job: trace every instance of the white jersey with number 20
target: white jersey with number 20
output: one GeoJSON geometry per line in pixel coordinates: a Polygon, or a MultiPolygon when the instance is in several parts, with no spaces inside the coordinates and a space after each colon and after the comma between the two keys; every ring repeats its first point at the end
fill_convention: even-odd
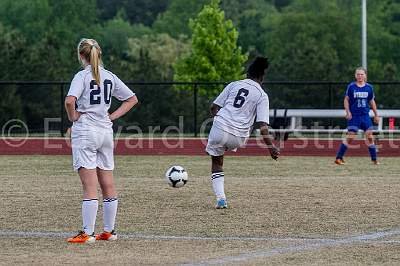
{"type": "Polygon", "coordinates": [[[268,96],[261,87],[260,84],[250,79],[245,79],[243,80],[235,81],[226,86],[220,95],[215,100],[213,103],[221,107],[214,119],[214,125],[227,132],[236,136],[243,137],[248,137],[255,121],[258,122],[264,122],[269,124],[269,101],[268,96]]]}
{"type": "Polygon", "coordinates": [[[112,96],[116,97],[118,100],[123,101],[135,95],[116,75],[102,67],[99,67],[100,73],[100,84],[98,85],[93,78],[90,64],[85,69],[77,73],[71,83],[67,96],[75,96],[77,99],[76,103],[77,105],[77,111],[85,114],[93,125],[104,127],[111,127],[112,124],[109,118],[108,111],[111,105],[111,100],[112,96]]]}

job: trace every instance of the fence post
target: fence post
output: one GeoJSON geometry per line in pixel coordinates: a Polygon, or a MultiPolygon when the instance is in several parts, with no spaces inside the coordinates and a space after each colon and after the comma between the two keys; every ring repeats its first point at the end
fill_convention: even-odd
{"type": "MultiPolygon", "coordinates": [[[[330,81],[328,86],[329,94],[329,99],[330,109],[333,109],[333,97],[332,84],[330,81]]],[[[330,118],[330,126],[333,127],[333,120],[334,119],[330,118]]]]}
{"type": "Polygon", "coordinates": [[[194,97],[193,101],[194,109],[194,116],[193,123],[194,133],[194,137],[197,137],[197,99],[198,89],[198,85],[196,82],[194,85],[194,97]]]}
{"type": "Polygon", "coordinates": [[[64,108],[64,86],[65,85],[61,84],[60,91],[60,114],[61,120],[60,131],[61,137],[64,137],[64,114],[63,116],[64,108]]]}

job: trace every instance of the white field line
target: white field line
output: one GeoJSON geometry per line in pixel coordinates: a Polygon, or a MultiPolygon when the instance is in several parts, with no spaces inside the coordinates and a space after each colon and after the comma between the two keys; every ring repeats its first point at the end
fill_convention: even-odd
{"type": "Polygon", "coordinates": [[[400,240],[380,240],[382,241],[371,242],[369,243],[380,244],[394,244],[398,245],[400,244],[400,240]]]}
{"type": "MultiPolygon", "coordinates": [[[[138,239],[161,240],[203,240],[207,241],[211,240],[214,241],[263,241],[300,242],[309,242],[313,243],[318,242],[324,243],[329,242],[338,242],[344,239],[315,238],[289,237],[255,237],[233,236],[210,237],[192,236],[157,235],[138,233],[122,233],[117,236],[123,239],[138,239]]],[[[75,232],[56,232],[34,231],[22,231],[0,230],[0,236],[12,238],[16,237],[27,238],[40,238],[63,237],[69,237],[77,233],[75,232]]],[[[357,241],[363,241],[372,242],[377,239],[384,237],[396,235],[400,235],[400,228],[397,234],[397,230],[379,232],[375,233],[351,237],[352,239],[361,238],[357,241]],[[369,236],[372,235],[372,239],[365,238],[365,236],[369,236]]],[[[395,244],[400,243],[400,240],[381,240],[376,243],[393,243],[395,244]]]]}
{"type": "MultiPolygon", "coordinates": [[[[234,256],[228,256],[220,258],[204,260],[196,262],[192,262],[181,264],[182,265],[190,266],[226,264],[270,257],[283,254],[290,254],[299,252],[317,250],[322,248],[353,244],[357,243],[374,244],[389,244],[400,245],[400,240],[378,240],[382,238],[400,235],[400,228],[387,231],[383,231],[354,236],[343,238],[334,239],[324,238],[295,238],[291,237],[287,238],[271,237],[243,237],[237,236],[215,237],[182,236],[162,235],[153,235],[138,233],[124,233],[117,235],[122,239],[136,239],[159,240],[166,240],[211,241],[266,241],[289,242],[298,242],[287,246],[274,248],[267,250],[252,251],[234,256]]],[[[22,231],[0,230],[0,236],[11,238],[48,238],[55,237],[66,238],[76,234],[73,232],[55,232],[33,231],[22,231]]]]}
{"type": "Polygon", "coordinates": [[[319,238],[295,238],[287,237],[289,238],[267,237],[246,237],[236,236],[214,237],[210,237],[188,236],[178,236],[164,235],[166,236],[160,235],[149,235],[138,233],[131,233],[129,234],[123,234],[122,237],[125,238],[138,238],[163,240],[202,240],[231,241],[235,240],[240,241],[282,241],[286,242],[301,241],[324,241],[327,239],[319,238]]]}
{"type": "MultiPolygon", "coordinates": [[[[138,239],[161,240],[186,240],[193,241],[191,240],[220,241],[275,241],[292,242],[296,241],[321,242],[328,240],[323,238],[296,238],[290,237],[286,238],[272,237],[246,237],[236,236],[214,237],[187,236],[160,235],[155,235],[139,233],[121,233],[117,236],[122,239],[138,239]]],[[[14,231],[0,230],[0,236],[12,238],[16,237],[27,238],[40,238],[63,237],[68,237],[73,236],[77,232],[57,232],[23,231],[14,231]]]]}
{"type": "MultiPolygon", "coordinates": [[[[400,228],[387,231],[383,231],[379,232],[371,233],[361,235],[338,239],[328,239],[315,243],[310,243],[294,244],[284,247],[280,247],[274,248],[267,250],[262,250],[251,252],[244,253],[234,256],[228,256],[220,258],[214,259],[210,259],[182,264],[188,266],[193,266],[223,264],[229,264],[237,262],[242,262],[257,259],[270,257],[282,254],[289,254],[306,251],[317,250],[322,248],[353,244],[373,241],[375,243],[381,238],[395,236],[400,235],[400,228]]],[[[393,243],[393,241],[389,241],[389,243],[393,243]]],[[[386,240],[381,243],[387,242],[386,240]]],[[[394,243],[399,243],[398,241],[394,243]]]]}

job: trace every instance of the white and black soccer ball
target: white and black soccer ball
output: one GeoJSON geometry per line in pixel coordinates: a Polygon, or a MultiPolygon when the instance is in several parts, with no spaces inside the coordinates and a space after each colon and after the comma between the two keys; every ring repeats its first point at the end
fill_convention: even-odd
{"type": "Polygon", "coordinates": [[[181,166],[171,166],[166,172],[165,177],[167,182],[171,187],[178,188],[182,187],[187,183],[188,179],[188,175],[186,170],[181,166]]]}

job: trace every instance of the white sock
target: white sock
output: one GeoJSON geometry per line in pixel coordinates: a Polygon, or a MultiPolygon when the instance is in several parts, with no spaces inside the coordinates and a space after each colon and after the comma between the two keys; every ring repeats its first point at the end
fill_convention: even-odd
{"type": "Polygon", "coordinates": [[[86,234],[91,235],[94,233],[96,218],[98,207],[98,199],[84,199],[82,203],[82,210],[83,226],[83,230],[84,230],[86,234]]]}
{"type": "Polygon", "coordinates": [[[109,232],[113,231],[114,230],[116,215],[117,214],[118,200],[117,198],[107,198],[103,200],[103,215],[104,231],[109,232]]]}
{"type": "Polygon", "coordinates": [[[211,176],[213,189],[217,199],[226,199],[224,191],[224,172],[215,172],[217,173],[212,173],[212,175],[211,176]]]}

